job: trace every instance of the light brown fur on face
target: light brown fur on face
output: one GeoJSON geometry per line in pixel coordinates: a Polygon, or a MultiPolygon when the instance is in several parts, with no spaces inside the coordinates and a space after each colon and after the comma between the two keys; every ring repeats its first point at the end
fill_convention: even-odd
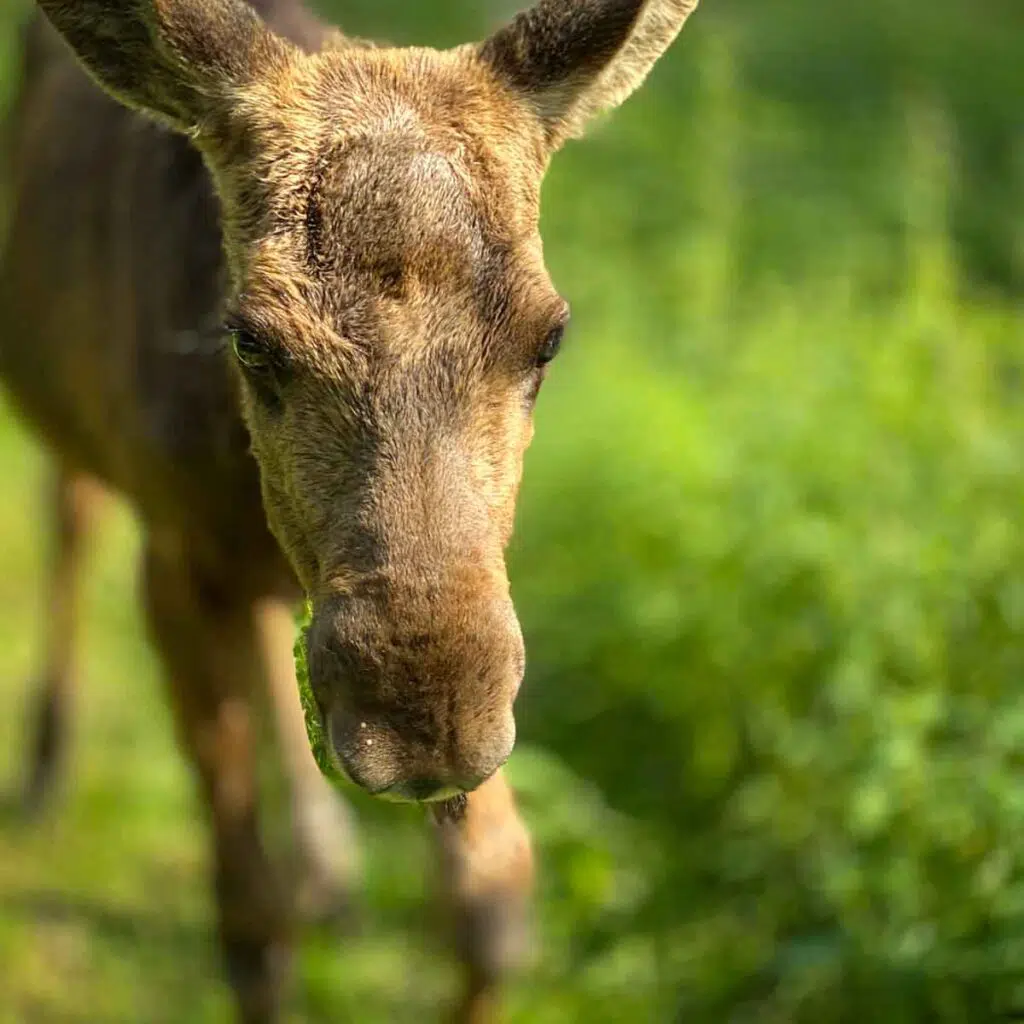
{"type": "MultiPolygon", "coordinates": [[[[267,518],[315,602],[311,677],[347,772],[377,793],[430,778],[442,789],[471,789],[500,765],[512,747],[511,711],[524,661],[503,563],[539,379],[538,353],[568,315],[542,265],[537,227],[541,134],[509,131],[516,107],[461,53],[342,50],[311,59],[298,56],[278,94],[299,99],[274,122],[260,116],[252,166],[229,169],[219,181],[229,223],[227,246],[238,285],[230,320],[266,352],[272,368],[241,372],[246,413],[262,475],[267,518]],[[356,719],[372,721],[358,743],[351,738],[356,719]]],[[[246,121],[250,98],[239,103],[246,121]]]]}
{"type": "MultiPolygon", "coordinates": [[[[54,450],[64,481],[92,480],[131,499],[144,529],[143,588],[151,636],[167,668],[181,736],[211,813],[222,946],[243,1019],[268,1022],[276,1016],[292,912],[272,876],[256,830],[252,706],[255,686],[271,687],[300,823],[318,820],[327,799],[287,697],[286,605],[304,591],[315,608],[308,649],[312,684],[339,763],[354,781],[377,795],[465,809],[439,826],[470,984],[463,1019],[483,1019],[531,884],[528,844],[499,770],[515,742],[513,710],[525,655],[504,564],[536,395],[569,314],[545,270],[538,227],[540,185],[552,153],[593,115],[622,102],[678,33],[695,0],[542,0],[484,43],[445,51],[381,48],[349,41],[289,0],[40,0],[39,5],[77,59],[39,22],[27,34],[25,83],[11,124],[13,219],[0,270],[0,376],[17,407],[54,450]]],[[[74,585],[61,556],[55,569],[54,602],[68,618],[74,585]]],[[[304,825],[310,871],[332,874],[304,825]]],[[[50,687],[47,715],[58,716],[64,685],[50,687]]],[[[66,660],[64,636],[49,644],[66,660]]]]}

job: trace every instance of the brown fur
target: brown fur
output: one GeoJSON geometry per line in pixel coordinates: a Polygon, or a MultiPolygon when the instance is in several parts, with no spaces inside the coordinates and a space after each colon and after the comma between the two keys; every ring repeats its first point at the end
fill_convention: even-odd
{"type": "MultiPolygon", "coordinates": [[[[498,770],[514,744],[512,707],[523,672],[523,648],[504,565],[534,400],[568,312],[545,271],[537,225],[540,183],[553,150],[591,115],[624,100],[679,31],[695,0],[543,0],[485,43],[444,52],[354,45],[288,0],[237,0],[41,0],[39,5],[90,74],[134,115],[88,84],[54,33],[36,22],[26,43],[26,78],[13,121],[14,214],[0,277],[0,375],[17,406],[60,458],[65,505],[74,480],[96,480],[131,499],[147,535],[141,583],[151,632],[168,670],[172,705],[211,812],[222,940],[244,1020],[266,1021],[276,1014],[291,914],[259,844],[251,703],[255,685],[270,689],[312,870],[332,871],[308,824],[327,797],[302,738],[287,645],[289,604],[305,590],[315,609],[308,647],[311,680],[340,765],[359,785],[389,798],[428,800],[468,793],[464,816],[438,825],[470,983],[463,1016],[481,1020],[530,887],[529,844],[498,770]]],[[[58,610],[51,657],[66,666],[67,612],[58,610]]],[[[66,558],[55,566],[54,608],[70,605],[66,558]]],[[[50,688],[57,706],[68,671],[61,666],[50,688]]]]}

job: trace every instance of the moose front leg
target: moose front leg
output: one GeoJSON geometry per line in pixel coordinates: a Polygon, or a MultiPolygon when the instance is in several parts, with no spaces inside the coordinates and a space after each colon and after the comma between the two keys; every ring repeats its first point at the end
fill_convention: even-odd
{"type": "Polygon", "coordinates": [[[531,839],[517,811],[512,790],[500,771],[462,801],[441,805],[433,812],[434,826],[439,844],[446,894],[452,910],[455,946],[465,974],[465,990],[454,1019],[460,1024],[489,1024],[496,1019],[499,987],[505,977],[525,962],[530,951],[529,915],[534,873],[531,839]]]}
{"type": "Polygon", "coordinates": [[[42,663],[34,696],[32,739],[24,796],[26,811],[35,812],[44,806],[58,783],[64,766],[72,708],[83,563],[102,498],[101,487],[89,477],[60,465],[55,467],[46,498],[52,544],[43,628],[42,663]]]}
{"type": "Polygon", "coordinates": [[[164,665],[180,743],[193,764],[212,830],[212,863],[219,936],[227,974],[235,993],[238,1024],[274,1024],[280,1017],[290,957],[293,924],[288,894],[264,847],[260,831],[256,766],[257,744],[254,697],[265,668],[260,646],[258,620],[249,601],[235,597],[229,586],[190,563],[185,544],[167,544],[159,551],[150,543],[143,561],[143,598],[150,634],[164,665]]]}

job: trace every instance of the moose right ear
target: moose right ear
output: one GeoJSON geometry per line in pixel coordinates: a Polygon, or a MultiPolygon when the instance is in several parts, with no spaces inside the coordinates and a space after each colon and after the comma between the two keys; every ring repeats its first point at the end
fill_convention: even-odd
{"type": "Polygon", "coordinates": [[[551,148],[556,148],[566,139],[580,133],[590,117],[618,106],[641,85],[653,66],[671,44],[697,6],[698,0],[539,0],[479,47],[477,56],[511,89],[529,101],[546,131],[551,148]]]}
{"type": "Polygon", "coordinates": [[[37,0],[39,6],[93,78],[107,91],[122,102],[185,132],[199,128],[219,96],[254,79],[257,72],[284,58],[288,45],[273,34],[244,0],[37,0]]]}

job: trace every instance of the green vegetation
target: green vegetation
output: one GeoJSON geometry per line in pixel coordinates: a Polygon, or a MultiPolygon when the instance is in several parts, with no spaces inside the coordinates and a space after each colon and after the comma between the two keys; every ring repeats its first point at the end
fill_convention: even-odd
{"type": "MultiPolygon", "coordinates": [[[[1024,146],[1019,135],[1024,13],[1017,0],[870,2],[848,9],[802,0],[763,6],[708,0],[683,41],[641,96],[557,162],[545,196],[549,265],[574,307],[575,327],[541,399],[510,568],[530,652],[512,773],[541,853],[543,954],[533,975],[509,994],[513,1023],[776,1024],[987,1022],[1024,1003],[1024,399],[1024,334],[1017,313],[1024,276],[1024,146]]],[[[134,531],[125,515],[114,521],[92,577],[74,778],[59,818],[36,828],[0,819],[0,1022],[222,1022],[229,1006],[216,969],[203,867],[204,835],[131,599],[134,531]]],[[[304,948],[294,1021],[412,1022],[433,1014],[454,981],[451,966],[431,939],[429,849],[414,812],[359,801],[369,850],[365,930],[356,938],[314,935],[304,948]]],[[[0,416],[0,606],[0,779],[16,776],[40,578],[34,493],[41,457],[8,415],[0,416]]],[[[352,1],[348,23],[359,31],[445,43],[481,31],[477,5],[352,1]]]]}
{"type": "Polygon", "coordinates": [[[339,786],[343,786],[344,782],[336,768],[326,743],[323,725],[310,684],[307,662],[307,637],[311,615],[311,605],[307,602],[297,617],[296,637],[293,650],[300,696],[309,742],[317,764],[326,777],[339,786]]]}

